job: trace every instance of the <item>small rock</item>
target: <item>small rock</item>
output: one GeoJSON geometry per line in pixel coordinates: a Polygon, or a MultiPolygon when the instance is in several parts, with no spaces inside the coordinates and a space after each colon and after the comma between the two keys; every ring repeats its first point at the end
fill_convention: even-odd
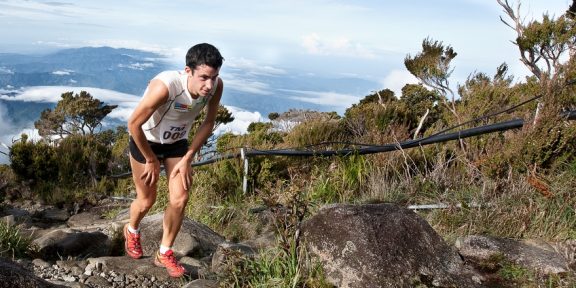
{"type": "Polygon", "coordinates": [[[48,268],[52,265],[46,261],[36,258],[38,259],[35,259],[31,262],[36,266],[42,268],[48,268]]]}
{"type": "Polygon", "coordinates": [[[75,282],[77,279],[73,276],[66,276],[62,277],[65,282],[75,282]]]}
{"type": "Polygon", "coordinates": [[[184,288],[215,288],[219,287],[219,285],[218,281],[214,280],[202,279],[199,279],[192,281],[181,287],[184,288]]]}
{"type": "Polygon", "coordinates": [[[84,283],[90,287],[109,287],[110,285],[106,279],[97,275],[96,275],[89,277],[84,283]]]}
{"type": "Polygon", "coordinates": [[[15,219],[14,215],[7,215],[9,216],[5,216],[1,218],[1,221],[5,222],[8,226],[11,226],[15,224],[15,219]]]}
{"type": "Polygon", "coordinates": [[[75,266],[70,269],[70,272],[74,275],[79,275],[83,274],[84,270],[82,268],[75,266]]]}
{"type": "Polygon", "coordinates": [[[123,282],[125,280],[124,275],[120,275],[116,276],[113,280],[115,282],[123,282]]]}

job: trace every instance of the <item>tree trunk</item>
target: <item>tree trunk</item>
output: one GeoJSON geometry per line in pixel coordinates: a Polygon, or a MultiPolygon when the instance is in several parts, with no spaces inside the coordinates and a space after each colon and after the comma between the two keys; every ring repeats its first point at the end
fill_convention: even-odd
{"type": "Polygon", "coordinates": [[[418,126],[415,131],[414,134],[413,139],[417,139],[418,137],[418,135],[422,127],[424,122],[430,111],[428,108],[425,113],[421,118],[419,122],[418,126]]]}

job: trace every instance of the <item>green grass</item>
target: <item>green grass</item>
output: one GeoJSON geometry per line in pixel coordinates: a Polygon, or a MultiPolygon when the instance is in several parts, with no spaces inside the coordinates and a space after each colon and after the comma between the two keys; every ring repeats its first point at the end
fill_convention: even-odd
{"type": "Polygon", "coordinates": [[[311,185],[311,189],[310,194],[311,201],[322,203],[331,203],[338,202],[340,199],[341,193],[340,195],[339,190],[334,183],[333,179],[321,175],[316,179],[315,179],[311,185]]]}
{"type": "Polygon", "coordinates": [[[0,256],[4,257],[15,258],[23,258],[28,257],[33,255],[35,251],[34,247],[32,243],[32,239],[25,237],[21,235],[17,227],[12,225],[7,224],[5,221],[0,221],[0,256]]]}
{"type": "MultiPolygon", "coordinates": [[[[481,186],[474,186],[469,188],[470,192],[460,198],[464,200],[473,201],[483,206],[479,208],[441,209],[428,212],[425,216],[437,232],[449,239],[470,234],[486,234],[499,237],[522,238],[530,238],[556,240],[574,239],[576,233],[574,229],[576,222],[575,214],[576,200],[573,189],[573,183],[567,183],[558,178],[553,180],[563,183],[562,185],[551,185],[551,191],[554,196],[548,198],[542,195],[535,189],[529,185],[525,177],[520,176],[505,183],[486,182],[481,186]]],[[[455,194],[453,199],[459,198],[455,194]]]]}
{"type": "Polygon", "coordinates": [[[269,249],[261,253],[254,258],[243,256],[228,263],[227,272],[221,280],[225,287],[279,287],[283,288],[306,287],[315,287],[319,288],[328,287],[333,287],[325,279],[320,265],[312,261],[307,255],[306,251],[302,248],[291,245],[289,249],[284,249],[277,247],[269,249]]]}
{"type": "Polygon", "coordinates": [[[118,214],[126,208],[121,207],[117,207],[109,210],[106,210],[101,216],[105,219],[111,220],[115,219],[118,214]]]}

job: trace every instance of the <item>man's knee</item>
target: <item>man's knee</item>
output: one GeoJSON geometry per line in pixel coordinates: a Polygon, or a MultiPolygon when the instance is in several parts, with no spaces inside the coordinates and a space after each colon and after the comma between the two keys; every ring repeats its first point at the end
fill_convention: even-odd
{"type": "Polygon", "coordinates": [[[149,210],[154,204],[156,199],[154,198],[156,197],[149,197],[145,198],[139,199],[138,204],[140,211],[144,212],[149,210]]]}
{"type": "Polygon", "coordinates": [[[189,196],[188,195],[187,193],[183,193],[180,195],[176,195],[178,196],[171,197],[170,201],[170,205],[176,208],[180,209],[184,209],[188,201],[189,196]]]}

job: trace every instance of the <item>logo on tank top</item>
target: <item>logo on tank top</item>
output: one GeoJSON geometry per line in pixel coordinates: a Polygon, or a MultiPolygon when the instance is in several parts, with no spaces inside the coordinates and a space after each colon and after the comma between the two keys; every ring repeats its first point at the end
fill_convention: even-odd
{"type": "Polygon", "coordinates": [[[205,105],[207,101],[207,97],[202,97],[196,101],[192,104],[190,105],[177,102],[175,102],[174,106],[174,110],[181,112],[184,112],[191,111],[195,106],[200,105],[205,105]]]}
{"type": "Polygon", "coordinates": [[[192,110],[193,105],[182,104],[184,103],[175,102],[174,106],[174,110],[182,112],[186,112],[192,110]]]}

